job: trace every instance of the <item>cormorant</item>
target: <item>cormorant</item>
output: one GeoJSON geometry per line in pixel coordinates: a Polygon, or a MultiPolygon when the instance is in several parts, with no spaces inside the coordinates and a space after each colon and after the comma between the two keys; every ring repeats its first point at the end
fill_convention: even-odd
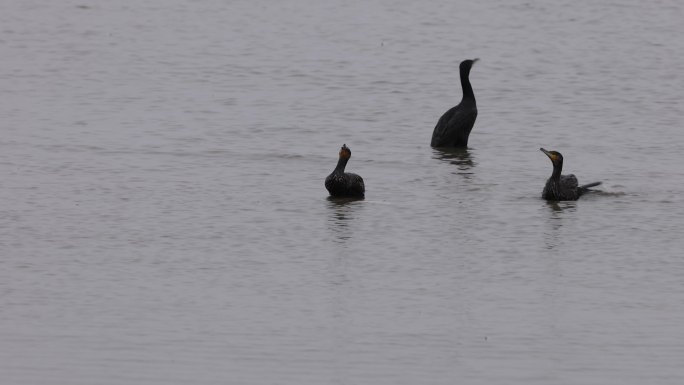
{"type": "Polygon", "coordinates": [[[469,80],[469,74],[472,66],[478,59],[472,60],[465,60],[460,63],[460,77],[463,95],[460,103],[443,114],[439,120],[433,132],[431,143],[431,147],[467,147],[468,139],[477,116],[477,109],[472,87],[469,80]]]}
{"type": "Polygon", "coordinates": [[[336,167],[332,173],[325,179],[325,186],[332,197],[364,197],[365,191],[365,187],[363,179],[357,174],[344,172],[345,167],[351,155],[351,151],[344,143],[339,152],[339,159],[336,167]]]}
{"type": "Polygon", "coordinates": [[[576,200],[582,195],[587,192],[590,188],[601,184],[601,182],[596,182],[580,186],[578,186],[578,181],[574,174],[565,175],[561,175],[563,163],[563,157],[558,151],[548,151],[543,148],[539,149],[549,157],[553,164],[553,172],[551,176],[547,181],[542,193],[542,198],[551,201],[576,200]]]}

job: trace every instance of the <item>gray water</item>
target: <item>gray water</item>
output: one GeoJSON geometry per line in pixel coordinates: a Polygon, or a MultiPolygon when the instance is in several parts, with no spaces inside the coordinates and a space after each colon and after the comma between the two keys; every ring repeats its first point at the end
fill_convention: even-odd
{"type": "Polygon", "coordinates": [[[0,2],[0,379],[7,384],[684,384],[684,168],[684,101],[684,5],[676,1],[339,1],[24,1],[0,2]],[[470,75],[480,110],[467,153],[440,152],[428,147],[433,126],[441,114],[460,100],[459,61],[480,57],[470,75]],[[567,173],[576,173],[581,183],[603,180],[600,190],[577,201],[553,204],[539,199],[552,165],[538,147],[562,151],[567,173]],[[343,142],[354,151],[347,169],[363,176],[368,190],[365,201],[329,201],[322,181],[333,169],[343,142]]]}

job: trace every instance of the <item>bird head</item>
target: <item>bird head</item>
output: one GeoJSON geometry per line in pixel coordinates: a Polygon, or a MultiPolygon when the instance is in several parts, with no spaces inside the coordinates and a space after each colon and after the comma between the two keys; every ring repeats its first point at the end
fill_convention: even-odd
{"type": "Polygon", "coordinates": [[[466,73],[467,75],[470,71],[474,63],[475,63],[480,59],[476,58],[474,59],[469,59],[465,60],[460,63],[460,69],[461,73],[466,73]]]}
{"type": "Polygon", "coordinates": [[[351,150],[345,145],[347,144],[342,144],[344,145],[340,148],[339,155],[340,158],[349,159],[351,155],[351,150]]]}
{"type": "Polygon", "coordinates": [[[563,157],[559,152],[555,151],[548,151],[543,148],[539,148],[543,153],[547,155],[552,162],[554,166],[562,165],[563,163],[563,157]]]}

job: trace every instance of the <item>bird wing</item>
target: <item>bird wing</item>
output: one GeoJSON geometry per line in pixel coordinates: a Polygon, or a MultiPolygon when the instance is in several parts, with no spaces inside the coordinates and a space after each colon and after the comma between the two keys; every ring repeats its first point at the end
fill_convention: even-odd
{"type": "Polygon", "coordinates": [[[434,129],[432,139],[432,146],[438,146],[442,145],[447,141],[448,127],[450,126],[450,122],[456,111],[459,106],[456,106],[451,108],[442,115],[438,121],[434,129]]]}
{"type": "Polygon", "coordinates": [[[578,185],[578,181],[575,175],[573,174],[569,174],[567,175],[562,175],[560,179],[560,185],[561,191],[574,191],[577,189],[578,185]]]}
{"type": "Polygon", "coordinates": [[[356,174],[352,173],[347,173],[349,177],[348,179],[349,183],[349,189],[362,194],[365,192],[365,185],[363,180],[362,177],[356,174]]]}
{"type": "Polygon", "coordinates": [[[446,112],[439,120],[433,133],[432,146],[438,146],[465,145],[476,118],[477,114],[476,108],[469,108],[459,104],[446,112]]]}

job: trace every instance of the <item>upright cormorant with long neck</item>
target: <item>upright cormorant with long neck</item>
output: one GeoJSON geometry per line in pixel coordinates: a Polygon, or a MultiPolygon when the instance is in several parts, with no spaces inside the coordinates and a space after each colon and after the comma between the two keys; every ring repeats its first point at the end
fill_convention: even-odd
{"type": "Polygon", "coordinates": [[[332,173],[325,179],[325,186],[332,197],[364,197],[365,191],[365,187],[363,179],[357,174],[344,172],[346,165],[351,156],[351,151],[344,143],[339,152],[339,159],[336,167],[332,173]]]}
{"type": "Polygon", "coordinates": [[[460,77],[463,95],[460,103],[443,114],[434,129],[431,142],[431,147],[467,147],[469,135],[472,129],[477,116],[477,110],[476,103],[472,87],[469,80],[469,75],[472,65],[479,59],[465,60],[460,63],[460,77]]]}
{"type": "Polygon", "coordinates": [[[590,188],[601,184],[601,182],[594,182],[586,185],[578,186],[578,181],[574,174],[561,175],[563,164],[563,157],[558,151],[548,151],[543,148],[539,149],[549,157],[553,165],[553,172],[551,176],[547,181],[542,193],[542,198],[547,200],[554,201],[576,200],[582,195],[587,192],[590,188]]]}

